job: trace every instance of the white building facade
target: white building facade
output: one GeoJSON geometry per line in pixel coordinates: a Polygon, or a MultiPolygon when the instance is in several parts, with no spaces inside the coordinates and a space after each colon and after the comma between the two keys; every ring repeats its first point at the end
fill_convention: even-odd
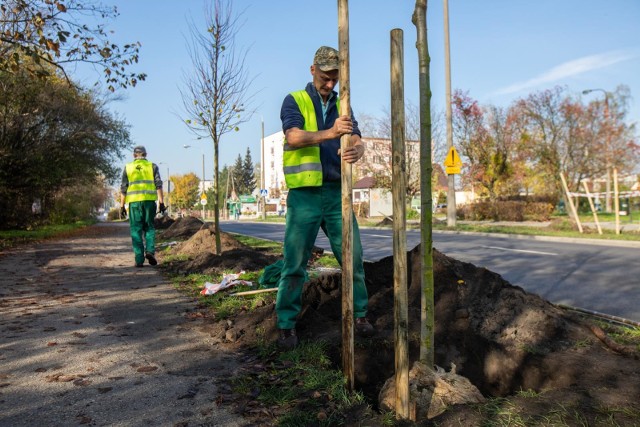
{"type": "Polygon", "coordinates": [[[264,141],[263,151],[265,167],[264,170],[264,188],[268,190],[268,197],[275,197],[281,193],[283,189],[287,188],[284,180],[283,163],[283,155],[284,133],[280,131],[269,136],[265,136],[264,141]]]}

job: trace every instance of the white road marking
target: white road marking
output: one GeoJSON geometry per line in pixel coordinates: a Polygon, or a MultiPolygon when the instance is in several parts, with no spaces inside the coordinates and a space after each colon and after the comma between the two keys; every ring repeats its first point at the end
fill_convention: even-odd
{"type": "Polygon", "coordinates": [[[499,247],[491,246],[479,246],[483,248],[484,248],[500,250],[507,251],[525,253],[535,254],[542,255],[546,255],[557,256],[558,254],[559,253],[554,253],[538,251],[526,250],[515,249],[499,247]]]}

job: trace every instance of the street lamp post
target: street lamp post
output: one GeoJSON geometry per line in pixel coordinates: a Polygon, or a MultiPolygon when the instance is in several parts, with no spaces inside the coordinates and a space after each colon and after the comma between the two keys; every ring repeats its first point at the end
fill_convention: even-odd
{"type": "MultiPolygon", "coordinates": [[[[450,44],[449,37],[449,23],[448,0],[444,0],[444,28],[445,50],[445,80],[446,114],[447,136],[447,146],[449,150],[453,147],[452,113],[451,98],[450,44]]],[[[450,227],[456,227],[456,211],[455,188],[455,174],[447,174],[448,189],[447,194],[447,225],[450,227]]]]}
{"type": "Polygon", "coordinates": [[[264,188],[265,180],[265,166],[264,159],[265,161],[264,150],[264,119],[261,122],[261,128],[262,132],[261,137],[261,181],[260,185],[262,205],[262,214],[263,220],[266,220],[266,196],[261,193],[264,188]]]}
{"type": "Polygon", "coordinates": [[[582,91],[582,94],[588,94],[595,91],[600,91],[604,93],[605,97],[605,121],[607,125],[607,136],[605,140],[605,151],[606,173],[606,183],[605,206],[605,212],[610,213],[611,211],[611,170],[610,147],[611,142],[610,140],[611,136],[609,100],[610,92],[599,88],[587,89],[582,91]]]}

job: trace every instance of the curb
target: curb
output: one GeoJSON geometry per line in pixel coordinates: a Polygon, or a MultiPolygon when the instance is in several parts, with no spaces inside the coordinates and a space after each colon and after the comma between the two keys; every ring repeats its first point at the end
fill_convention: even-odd
{"type": "Polygon", "coordinates": [[[514,234],[492,233],[461,231],[439,230],[433,230],[433,233],[446,234],[476,235],[487,236],[509,239],[537,240],[542,241],[550,241],[583,244],[636,248],[640,248],[640,241],[630,241],[603,239],[575,238],[566,237],[546,236],[514,234]]]}

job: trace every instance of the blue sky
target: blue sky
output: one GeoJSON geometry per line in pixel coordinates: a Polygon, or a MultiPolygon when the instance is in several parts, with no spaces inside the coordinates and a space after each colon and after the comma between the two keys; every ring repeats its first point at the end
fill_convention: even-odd
{"type": "MultiPolygon", "coordinates": [[[[620,84],[629,85],[632,97],[630,121],[640,122],[640,0],[449,0],[452,88],[466,91],[481,103],[505,106],[529,93],[561,85],[577,95],[583,90],[597,88],[612,91],[620,84]]],[[[190,20],[200,23],[205,2],[201,0],[103,0],[104,4],[117,6],[121,16],[109,24],[117,42],[140,41],[142,45],[138,70],[149,74],[146,81],[123,93],[123,99],[110,103],[109,108],[129,123],[134,143],[146,145],[150,160],[160,164],[164,179],[168,167],[172,175],[193,172],[202,175],[202,156],[205,155],[205,176],[212,179],[212,141],[196,140],[178,116],[183,112],[179,89],[192,66],[186,47],[190,20]]],[[[315,50],[322,45],[338,46],[337,1],[283,0],[233,0],[233,9],[242,13],[243,25],[236,41],[237,46],[249,49],[246,63],[254,81],[256,114],[236,132],[224,135],[220,147],[220,165],[230,165],[249,148],[255,163],[260,161],[261,120],[265,120],[265,136],[280,130],[279,111],[286,93],[303,88],[310,79],[309,69],[315,50]]],[[[405,101],[418,104],[417,53],[415,47],[416,32],[411,20],[414,2],[409,0],[350,0],[349,5],[351,105],[356,115],[381,116],[390,103],[389,59],[390,31],[396,28],[404,29],[405,61],[405,101]]],[[[443,112],[445,103],[443,1],[429,0],[427,19],[431,63],[432,108],[443,112]]],[[[585,95],[585,101],[602,95],[602,91],[585,95]]]]}

